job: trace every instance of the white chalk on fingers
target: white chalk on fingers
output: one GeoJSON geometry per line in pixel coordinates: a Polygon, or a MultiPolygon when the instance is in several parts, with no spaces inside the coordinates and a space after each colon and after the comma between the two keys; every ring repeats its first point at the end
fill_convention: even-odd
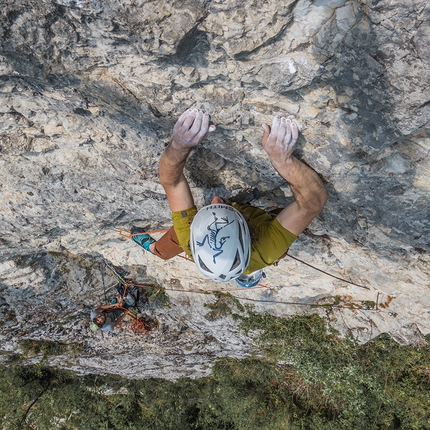
{"type": "Polygon", "coordinates": [[[278,131],[279,127],[281,123],[281,118],[278,116],[277,116],[273,118],[272,127],[272,132],[276,134],[278,131]]]}

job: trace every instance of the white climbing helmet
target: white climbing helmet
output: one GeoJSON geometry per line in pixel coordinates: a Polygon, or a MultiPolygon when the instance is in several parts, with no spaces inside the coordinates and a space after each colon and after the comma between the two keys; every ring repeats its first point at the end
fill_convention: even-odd
{"type": "Polygon", "coordinates": [[[211,204],[198,211],[191,224],[190,243],[191,251],[195,262],[200,272],[210,279],[222,282],[227,282],[240,276],[247,267],[250,259],[251,243],[249,230],[246,222],[241,213],[231,206],[224,204],[211,204]]]}

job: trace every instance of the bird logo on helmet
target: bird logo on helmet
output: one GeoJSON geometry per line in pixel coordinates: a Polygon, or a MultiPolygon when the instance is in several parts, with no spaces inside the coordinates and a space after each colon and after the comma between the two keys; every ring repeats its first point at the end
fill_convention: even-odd
{"type": "Polygon", "coordinates": [[[251,245],[249,229],[245,220],[239,211],[229,205],[223,204],[212,204],[201,209],[195,216],[191,225],[190,244],[193,257],[196,264],[200,272],[210,279],[222,282],[227,282],[240,276],[249,264],[251,245]]]}

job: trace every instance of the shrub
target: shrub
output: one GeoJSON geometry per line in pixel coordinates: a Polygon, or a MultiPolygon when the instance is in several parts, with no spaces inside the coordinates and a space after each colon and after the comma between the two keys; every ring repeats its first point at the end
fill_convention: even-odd
{"type": "Polygon", "coordinates": [[[226,358],[216,362],[211,377],[194,380],[185,378],[174,382],[162,380],[127,380],[112,376],[81,376],[68,372],[41,366],[11,366],[0,370],[0,415],[4,429],[38,428],[89,429],[202,430],[337,430],[341,429],[370,430],[421,430],[430,428],[430,353],[428,345],[417,347],[398,345],[387,335],[382,335],[361,346],[351,337],[343,338],[319,316],[296,316],[288,319],[249,313],[241,322],[243,330],[261,334],[257,342],[265,355],[241,360],[226,358]]]}

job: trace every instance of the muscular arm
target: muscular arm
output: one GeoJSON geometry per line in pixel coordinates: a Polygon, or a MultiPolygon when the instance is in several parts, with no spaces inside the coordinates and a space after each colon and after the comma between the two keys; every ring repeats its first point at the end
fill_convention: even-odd
{"type": "Polygon", "coordinates": [[[183,173],[183,170],[187,159],[191,149],[186,149],[179,147],[173,142],[166,148],[161,157],[159,167],[159,174],[160,182],[166,193],[169,205],[172,212],[188,209],[194,205],[194,202],[189,185],[183,173]]]}
{"type": "Polygon", "coordinates": [[[273,165],[280,175],[289,183],[295,199],[295,201],[282,210],[277,217],[282,226],[296,235],[300,234],[320,212],[326,203],[328,196],[326,189],[322,181],[316,172],[292,155],[298,138],[298,132],[297,125],[285,118],[275,117],[272,124],[272,129],[264,123],[263,146],[270,158],[273,165]]]}
{"type": "Polygon", "coordinates": [[[215,126],[209,126],[209,115],[196,109],[192,109],[185,112],[181,115],[174,127],[173,134],[173,139],[170,145],[166,148],[161,157],[159,167],[159,174],[160,182],[166,193],[170,209],[174,212],[188,209],[194,205],[194,202],[189,185],[183,173],[184,166],[192,148],[202,142],[209,132],[215,130],[215,126]]]}

